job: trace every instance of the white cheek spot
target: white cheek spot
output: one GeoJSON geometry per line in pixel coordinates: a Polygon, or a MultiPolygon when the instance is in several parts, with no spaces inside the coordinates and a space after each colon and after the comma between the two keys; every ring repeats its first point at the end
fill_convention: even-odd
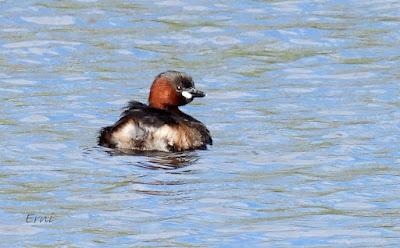
{"type": "Polygon", "coordinates": [[[183,91],[182,93],[182,97],[183,96],[187,99],[192,99],[193,95],[192,97],[192,94],[186,91],[183,91]]]}

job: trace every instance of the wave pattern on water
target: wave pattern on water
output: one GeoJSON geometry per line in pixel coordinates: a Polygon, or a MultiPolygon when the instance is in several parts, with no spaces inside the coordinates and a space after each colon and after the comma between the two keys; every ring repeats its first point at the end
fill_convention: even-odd
{"type": "Polygon", "coordinates": [[[211,246],[330,247],[396,246],[399,242],[399,210],[400,119],[399,82],[400,50],[397,42],[400,38],[400,2],[395,0],[373,1],[199,1],[170,0],[162,1],[112,1],[86,0],[66,1],[0,1],[0,69],[0,203],[0,235],[5,246],[61,246],[96,247],[100,244],[108,246],[190,246],[207,247],[211,246]],[[154,76],[167,68],[189,72],[208,96],[182,109],[206,123],[214,137],[214,146],[208,150],[173,154],[124,154],[96,147],[98,129],[115,121],[121,108],[130,99],[146,101],[149,86],[154,76]],[[52,224],[25,223],[26,214],[55,216],[52,224]]]}

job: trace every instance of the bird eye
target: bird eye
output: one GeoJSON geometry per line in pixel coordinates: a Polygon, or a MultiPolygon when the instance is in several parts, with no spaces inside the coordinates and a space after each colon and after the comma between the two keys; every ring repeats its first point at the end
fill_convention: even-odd
{"type": "Polygon", "coordinates": [[[177,90],[181,90],[183,88],[181,86],[177,86],[177,90]]]}

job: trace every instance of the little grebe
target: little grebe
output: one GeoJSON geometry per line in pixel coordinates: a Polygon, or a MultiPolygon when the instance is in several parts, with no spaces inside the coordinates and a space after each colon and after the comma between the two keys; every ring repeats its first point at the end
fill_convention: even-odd
{"type": "Polygon", "coordinates": [[[207,144],[212,145],[212,139],[209,130],[198,120],[180,111],[178,107],[189,103],[196,97],[203,97],[206,95],[201,91],[195,89],[193,80],[190,76],[184,73],[176,71],[167,71],[158,75],[153,81],[148,99],[149,105],[144,104],[136,101],[131,101],[121,114],[121,118],[113,125],[101,129],[99,139],[99,145],[123,150],[127,149],[131,150],[148,151],[178,151],[198,149],[206,149],[207,144]]]}

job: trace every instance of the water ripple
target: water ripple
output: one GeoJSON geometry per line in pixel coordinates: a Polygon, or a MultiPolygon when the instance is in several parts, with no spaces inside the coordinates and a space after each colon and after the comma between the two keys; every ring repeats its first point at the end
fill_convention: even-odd
{"type": "Polygon", "coordinates": [[[60,26],[67,25],[71,25],[75,23],[75,18],[71,16],[33,16],[31,17],[22,17],[22,19],[28,22],[29,22],[42,25],[62,25],[60,26]]]}
{"type": "Polygon", "coordinates": [[[400,236],[398,227],[399,157],[400,106],[398,85],[399,79],[400,51],[396,42],[400,37],[399,1],[236,1],[224,2],[172,0],[155,1],[100,1],[96,0],[50,1],[0,1],[2,29],[0,47],[0,148],[0,234],[5,235],[2,244],[9,247],[95,247],[99,246],[132,247],[161,247],[265,246],[278,247],[397,247],[400,236]],[[128,100],[146,101],[149,87],[156,74],[168,69],[182,70],[192,74],[197,87],[207,92],[207,97],[195,100],[181,109],[205,123],[212,134],[214,144],[209,150],[180,153],[142,153],[110,150],[96,145],[99,128],[114,122],[128,100]],[[56,216],[54,223],[28,225],[25,221],[27,213],[56,216]]]}

